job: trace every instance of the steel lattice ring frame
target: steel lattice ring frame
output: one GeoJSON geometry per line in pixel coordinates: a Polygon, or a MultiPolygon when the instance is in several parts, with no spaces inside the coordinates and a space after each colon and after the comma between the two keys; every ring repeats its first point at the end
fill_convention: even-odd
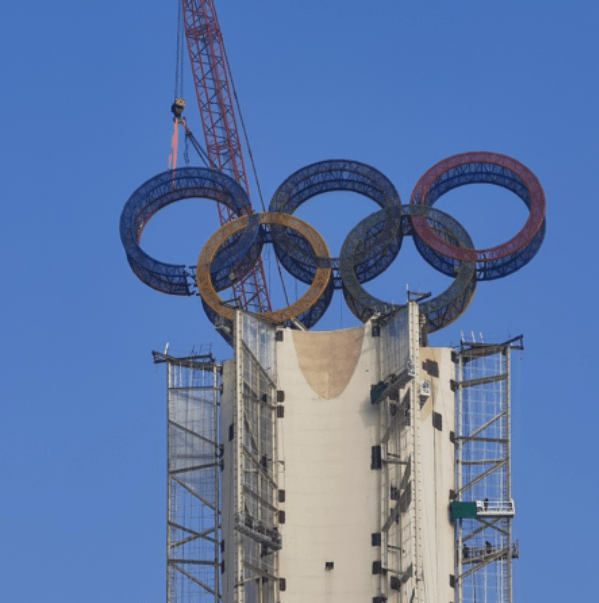
{"type": "MultiPolygon", "coordinates": [[[[335,191],[344,191],[357,193],[369,198],[382,208],[400,206],[401,201],[397,190],[387,177],[374,168],[360,162],[345,160],[328,160],[309,165],[295,172],[281,184],[273,196],[268,211],[275,213],[293,214],[296,209],[306,201],[319,194],[335,191]]],[[[338,258],[316,258],[311,254],[310,245],[297,233],[275,226],[272,229],[273,242],[277,256],[288,272],[304,283],[311,283],[317,268],[322,267],[338,268],[338,258]]],[[[390,241],[386,236],[386,232],[382,232],[380,242],[385,244],[379,245],[379,254],[375,257],[364,257],[362,262],[356,266],[357,277],[361,283],[369,281],[382,273],[392,262],[400,251],[401,238],[390,241]]],[[[334,277],[334,288],[342,288],[342,282],[340,277],[334,277]]]]}
{"type": "Polygon", "coordinates": [[[411,203],[431,206],[445,193],[459,186],[477,183],[495,184],[513,192],[524,201],[530,212],[529,216],[522,230],[508,242],[493,248],[478,250],[459,247],[444,240],[428,225],[425,217],[414,217],[413,226],[421,240],[417,247],[423,257],[430,263],[446,274],[453,276],[453,260],[464,260],[477,262],[477,280],[490,280],[509,275],[528,263],[537,252],[544,238],[545,230],[545,198],[543,190],[536,176],[526,167],[515,159],[500,154],[485,152],[473,152],[453,156],[440,162],[427,171],[417,183],[412,194],[411,203]]]}
{"type": "MultiPolygon", "coordinates": [[[[343,290],[347,305],[357,318],[364,322],[377,313],[385,314],[395,309],[403,307],[379,300],[367,292],[358,281],[353,267],[356,260],[355,256],[362,252],[363,241],[368,240],[368,232],[384,223],[387,225],[387,229],[399,236],[402,230],[407,234],[413,234],[410,224],[405,224],[406,219],[413,221],[418,217],[423,217],[431,223],[435,232],[453,245],[458,245],[460,249],[473,249],[473,244],[467,232],[455,219],[441,211],[427,206],[411,205],[397,208],[389,208],[375,213],[363,220],[350,232],[343,245],[340,260],[340,270],[344,285],[343,290]]],[[[476,263],[471,261],[461,261],[454,276],[454,281],[448,289],[433,299],[420,304],[420,313],[427,317],[428,331],[433,332],[451,324],[466,310],[472,299],[476,288],[476,263]]]]}
{"type": "MultiPolygon", "coordinates": [[[[224,225],[209,239],[198,258],[196,274],[197,285],[209,318],[214,324],[218,315],[227,324],[232,323],[236,309],[224,305],[214,286],[211,275],[212,262],[222,245],[233,236],[247,228],[251,216],[244,216],[224,225]]],[[[314,278],[308,290],[300,299],[281,310],[261,313],[257,315],[276,324],[284,324],[294,319],[301,320],[308,329],[324,314],[332,296],[331,275],[332,271],[330,267],[318,267],[315,272],[314,278]]],[[[264,229],[264,225],[279,225],[299,233],[310,243],[312,254],[316,257],[329,258],[329,251],[325,241],[317,231],[304,221],[286,214],[276,213],[262,213],[252,216],[257,218],[261,226],[260,235],[263,242],[270,240],[270,233],[264,229]]]]}
{"type": "MultiPolygon", "coordinates": [[[[126,203],[120,218],[120,235],[131,268],[141,281],[149,286],[162,292],[177,295],[191,295],[189,284],[193,276],[185,265],[174,265],[161,262],[147,255],[141,248],[139,243],[143,229],[151,217],[161,209],[170,204],[187,198],[201,198],[213,200],[225,205],[237,216],[253,212],[245,190],[231,178],[217,171],[196,167],[187,167],[162,173],[152,178],[139,187],[131,196],[126,203]]],[[[236,241],[230,241],[224,253],[218,255],[214,263],[212,277],[220,290],[229,286],[232,282],[229,277],[233,271],[237,280],[249,262],[255,257],[256,249],[255,241],[258,229],[257,222],[255,228],[248,228],[236,241]]]]}

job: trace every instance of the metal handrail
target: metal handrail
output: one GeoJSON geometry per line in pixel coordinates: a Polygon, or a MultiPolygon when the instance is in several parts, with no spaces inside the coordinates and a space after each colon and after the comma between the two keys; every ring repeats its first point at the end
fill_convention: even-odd
{"type": "Polygon", "coordinates": [[[490,500],[486,499],[484,500],[476,500],[477,516],[515,516],[515,507],[514,502],[512,499],[505,501],[490,500]]]}

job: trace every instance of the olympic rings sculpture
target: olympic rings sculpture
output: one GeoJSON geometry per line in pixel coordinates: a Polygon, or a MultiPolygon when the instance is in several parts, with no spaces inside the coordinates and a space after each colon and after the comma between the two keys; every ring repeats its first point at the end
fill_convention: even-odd
{"type": "Polygon", "coordinates": [[[362,286],[386,270],[398,255],[404,237],[411,235],[422,258],[440,272],[455,279],[451,286],[438,296],[420,303],[420,311],[431,333],[455,321],[465,311],[473,297],[477,282],[504,277],[520,269],[537,254],[545,235],[545,197],[540,183],[530,170],[514,159],[497,153],[473,152],[453,156],[440,162],[427,171],[416,184],[409,205],[403,205],[393,184],[376,169],[357,161],[333,160],[319,162],[300,169],[284,181],[274,194],[267,213],[254,213],[247,195],[242,187],[226,175],[206,168],[188,167],[159,174],[140,186],[127,201],[120,218],[120,235],[131,269],[147,285],[162,292],[177,295],[193,295],[194,279],[205,310],[212,323],[233,321],[234,310],[224,305],[218,294],[240,280],[253,268],[265,244],[272,244],[278,259],[288,272],[309,286],[308,291],[296,302],[281,310],[263,313],[263,317],[277,324],[290,324],[297,319],[308,328],[313,327],[326,311],[335,289],[341,289],[351,311],[363,322],[376,314],[387,313],[399,307],[374,298],[362,286]],[[221,227],[208,241],[201,252],[195,269],[161,262],[147,255],[139,246],[143,228],[156,212],[170,204],[188,198],[202,198],[225,204],[237,218],[221,227]],[[530,211],[523,229],[505,244],[478,251],[465,229],[451,216],[433,207],[442,195],[458,186],[486,183],[503,187],[520,197],[530,211]],[[379,210],[360,222],[347,236],[339,258],[331,258],[326,243],[315,229],[291,214],[310,198],[331,191],[348,191],[364,195],[378,205],[379,210]]]}

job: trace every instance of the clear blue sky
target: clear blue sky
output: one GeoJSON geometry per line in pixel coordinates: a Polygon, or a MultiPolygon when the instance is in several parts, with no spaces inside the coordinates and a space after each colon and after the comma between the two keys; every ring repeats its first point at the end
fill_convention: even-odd
{"type": "MultiPolygon", "coordinates": [[[[198,300],[165,296],[146,287],[129,271],[117,232],[122,205],[136,187],[167,167],[172,124],[169,108],[173,100],[177,1],[83,3],[68,0],[52,3],[35,1],[4,6],[0,35],[1,69],[0,116],[3,216],[0,233],[3,270],[0,411],[0,534],[1,600],[18,602],[159,603],[165,593],[165,368],[153,366],[150,353],[170,342],[171,352],[183,354],[210,344],[218,359],[231,355],[203,314],[198,300]]],[[[547,196],[547,237],[539,254],[528,266],[509,278],[480,285],[470,309],[456,324],[433,337],[433,345],[458,344],[461,332],[499,341],[524,332],[526,352],[517,360],[514,384],[514,488],[521,559],[515,562],[515,602],[594,600],[598,533],[594,513],[599,502],[597,471],[597,344],[596,173],[599,156],[597,3],[588,1],[424,2],[329,0],[216,2],[266,201],[290,173],[319,159],[346,158],[367,162],[388,175],[406,203],[418,178],[435,163],[455,153],[485,149],[510,155],[534,170],[547,196]]],[[[438,204],[461,221],[479,247],[497,244],[516,234],[527,216],[522,203],[505,191],[479,186],[451,193],[438,204]]],[[[205,201],[169,208],[151,220],[142,245],[164,261],[193,264],[217,222],[216,209],[205,201]]],[[[353,225],[373,211],[373,203],[352,195],[335,194],[313,200],[297,214],[321,231],[335,253],[353,225]]],[[[445,281],[418,259],[408,239],[398,261],[368,290],[403,303],[406,288],[439,291],[445,281]]],[[[335,299],[321,328],[355,325],[344,304],[335,299]]],[[[202,134],[186,66],[187,117],[193,131],[202,134]]]]}

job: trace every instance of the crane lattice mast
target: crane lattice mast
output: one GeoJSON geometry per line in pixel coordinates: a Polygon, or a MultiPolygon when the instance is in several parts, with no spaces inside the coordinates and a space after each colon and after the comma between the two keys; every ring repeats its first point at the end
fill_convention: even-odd
{"type": "MultiPolygon", "coordinates": [[[[202,121],[207,153],[211,164],[234,179],[249,193],[249,187],[233,99],[232,88],[224,44],[213,0],[182,0],[185,32],[196,92],[202,121]]],[[[251,311],[263,312],[272,310],[269,298],[263,264],[260,258],[253,269],[242,279],[233,286],[234,296],[240,300],[244,308],[251,311]]],[[[235,218],[231,211],[223,205],[218,204],[221,225],[235,218]]]]}

